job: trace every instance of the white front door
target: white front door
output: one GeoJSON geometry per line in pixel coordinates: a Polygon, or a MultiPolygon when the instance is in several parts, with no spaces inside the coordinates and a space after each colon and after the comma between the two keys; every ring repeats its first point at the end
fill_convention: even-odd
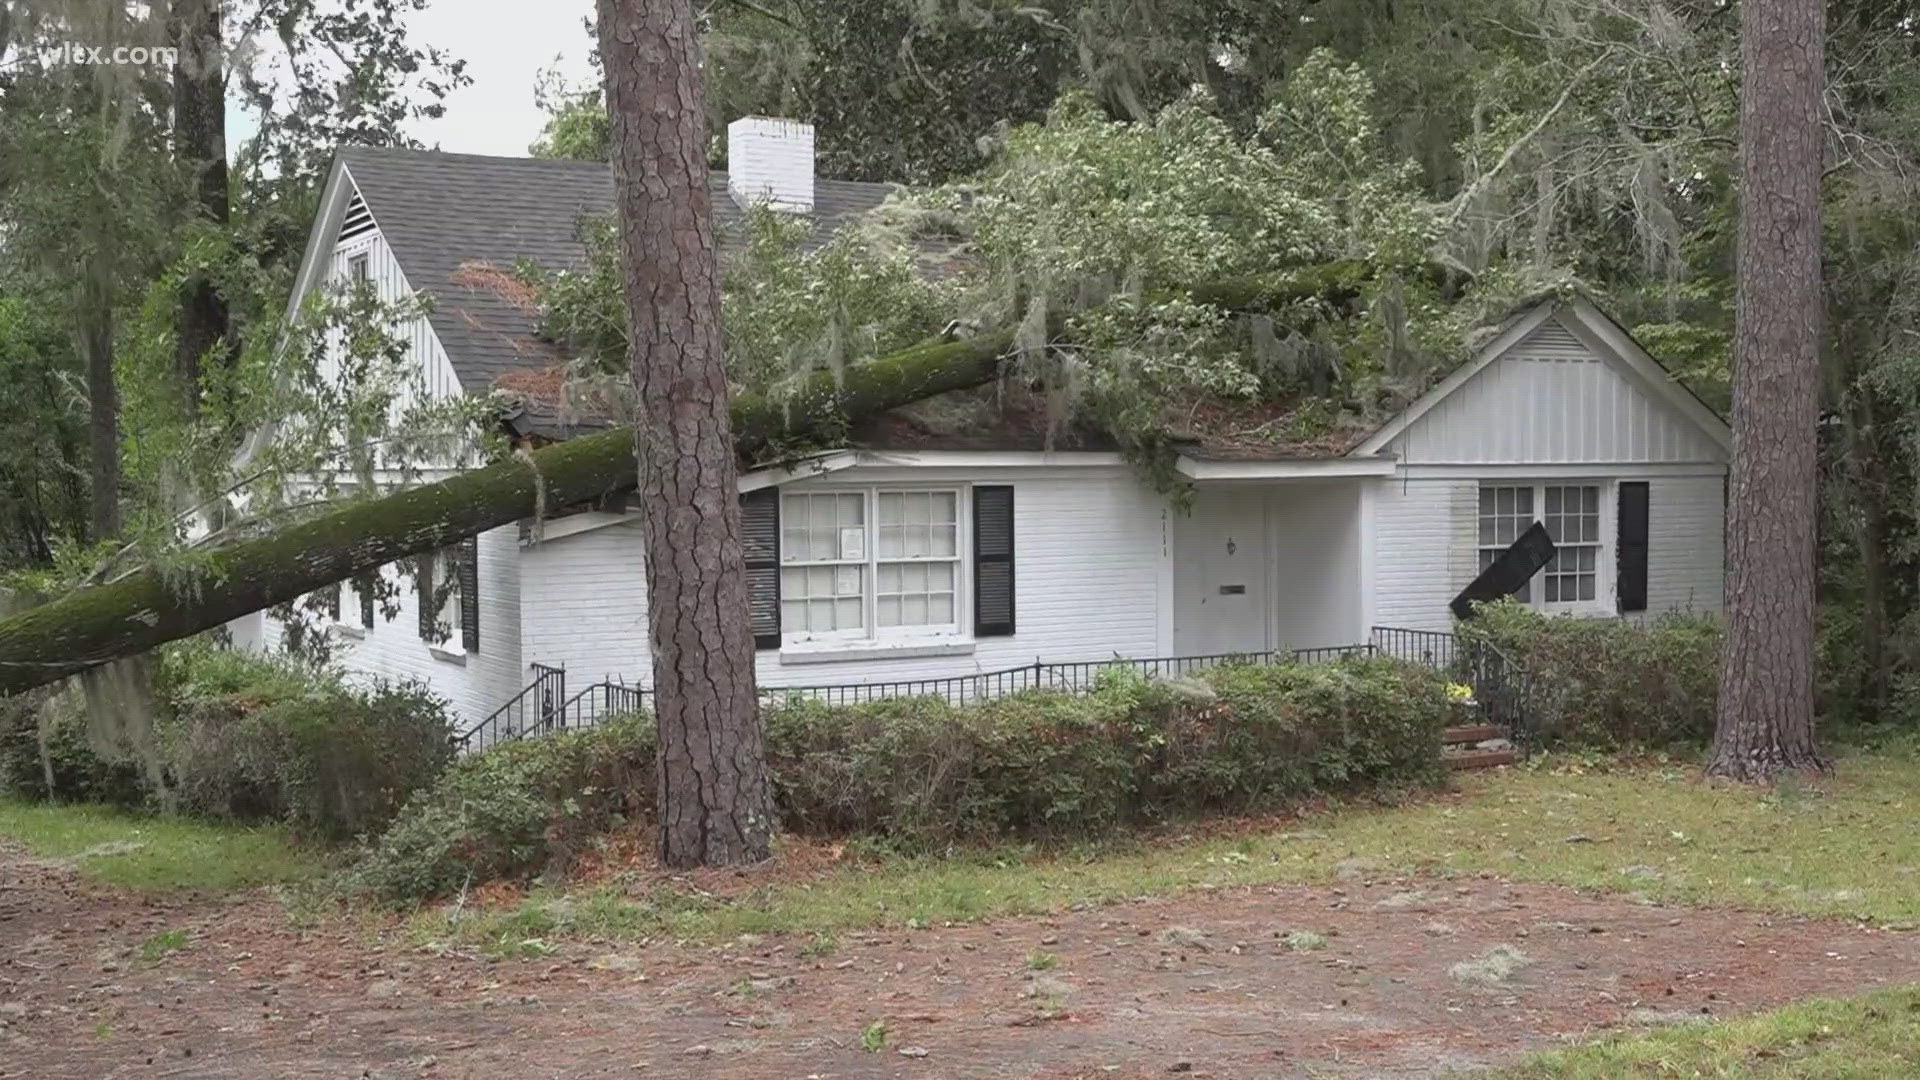
{"type": "Polygon", "coordinates": [[[1270,648],[1270,599],[1267,500],[1262,489],[1250,488],[1196,492],[1189,513],[1177,519],[1175,534],[1175,648],[1177,655],[1208,655],[1233,652],[1262,652],[1270,648]]]}

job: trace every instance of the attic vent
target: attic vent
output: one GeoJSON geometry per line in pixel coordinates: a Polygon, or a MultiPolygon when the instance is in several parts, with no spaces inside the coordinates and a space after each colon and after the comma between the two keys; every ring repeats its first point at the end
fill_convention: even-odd
{"type": "Polygon", "coordinates": [[[1591,362],[1598,359],[1570,330],[1557,319],[1550,318],[1526,336],[1512,351],[1514,357],[1531,360],[1581,362],[1591,362]]]}
{"type": "Polygon", "coordinates": [[[343,242],[352,238],[375,230],[377,226],[363,198],[356,192],[346,207],[337,241],[343,242]]]}

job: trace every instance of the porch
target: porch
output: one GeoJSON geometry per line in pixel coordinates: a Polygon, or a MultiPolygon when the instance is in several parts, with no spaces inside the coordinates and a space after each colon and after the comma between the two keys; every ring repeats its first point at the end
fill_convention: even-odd
{"type": "Polygon", "coordinates": [[[1179,654],[1264,653],[1368,640],[1367,531],[1365,476],[1319,478],[1225,478],[1196,481],[1187,506],[1176,514],[1171,532],[1173,563],[1173,651],[1179,654]]]}

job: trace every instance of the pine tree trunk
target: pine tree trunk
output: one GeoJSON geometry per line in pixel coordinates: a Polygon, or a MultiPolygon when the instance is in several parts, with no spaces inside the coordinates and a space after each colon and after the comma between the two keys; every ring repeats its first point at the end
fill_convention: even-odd
{"type": "MultiPolygon", "coordinates": [[[[226,142],[222,0],[173,0],[170,16],[170,37],[178,51],[172,74],[172,137],[176,162],[192,179],[195,214],[224,229],[230,220],[226,142]]],[[[183,283],[176,344],[176,375],[188,415],[196,414],[208,379],[201,368],[210,359],[222,368],[231,354],[229,305],[212,281],[198,274],[183,283]]]]}
{"type": "Polygon", "coordinates": [[[90,540],[98,542],[116,537],[120,531],[120,456],[119,433],[120,408],[114,362],[112,271],[104,252],[90,257],[81,286],[78,337],[84,360],[89,403],[90,485],[90,540]]]}
{"type": "Polygon", "coordinates": [[[695,18],[689,0],[599,0],[599,32],[611,121],[611,150],[623,242],[632,375],[640,411],[638,426],[639,504],[645,544],[659,757],[660,854],[668,866],[731,865],[769,857],[773,816],[757,697],[720,317],[720,298],[706,162],[707,137],[695,18]]]}
{"type": "Polygon", "coordinates": [[[1740,121],[1741,186],[1734,365],[1734,456],[1728,524],[1727,627],[1715,739],[1707,773],[1749,781],[1768,779],[1784,771],[1821,767],[1813,736],[1813,656],[1819,352],[1822,332],[1820,179],[1822,170],[1823,9],[1819,0],[1745,0],[1741,6],[1743,82],[1740,121]]]}

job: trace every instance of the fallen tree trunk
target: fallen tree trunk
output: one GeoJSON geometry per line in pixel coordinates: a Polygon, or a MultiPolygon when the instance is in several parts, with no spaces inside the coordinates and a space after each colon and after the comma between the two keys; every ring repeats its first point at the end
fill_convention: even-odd
{"type": "MultiPolygon", "coordinates": [[[[635,483],[634,433],[622,428],[572,440],[435,483],[356,503],[231,547],[184,556],[179,565],[141,570],[111,583],[79,590],[0,621],[0,694],[13,694],[197,633],[410,556],[441,548],[463,538],[532,516],[539,505],[556,509],[608,496],[635,483]]],[[[923,344],[851,369],[839,383],[823,371],[793,395],[779,401],[737,394],[731,410],[736,444],[749,460],[841,418],[857,418],[946,391],[969,388],[993,380],[1011,338],[1003,333],[960,341],[923,344]]]]}

